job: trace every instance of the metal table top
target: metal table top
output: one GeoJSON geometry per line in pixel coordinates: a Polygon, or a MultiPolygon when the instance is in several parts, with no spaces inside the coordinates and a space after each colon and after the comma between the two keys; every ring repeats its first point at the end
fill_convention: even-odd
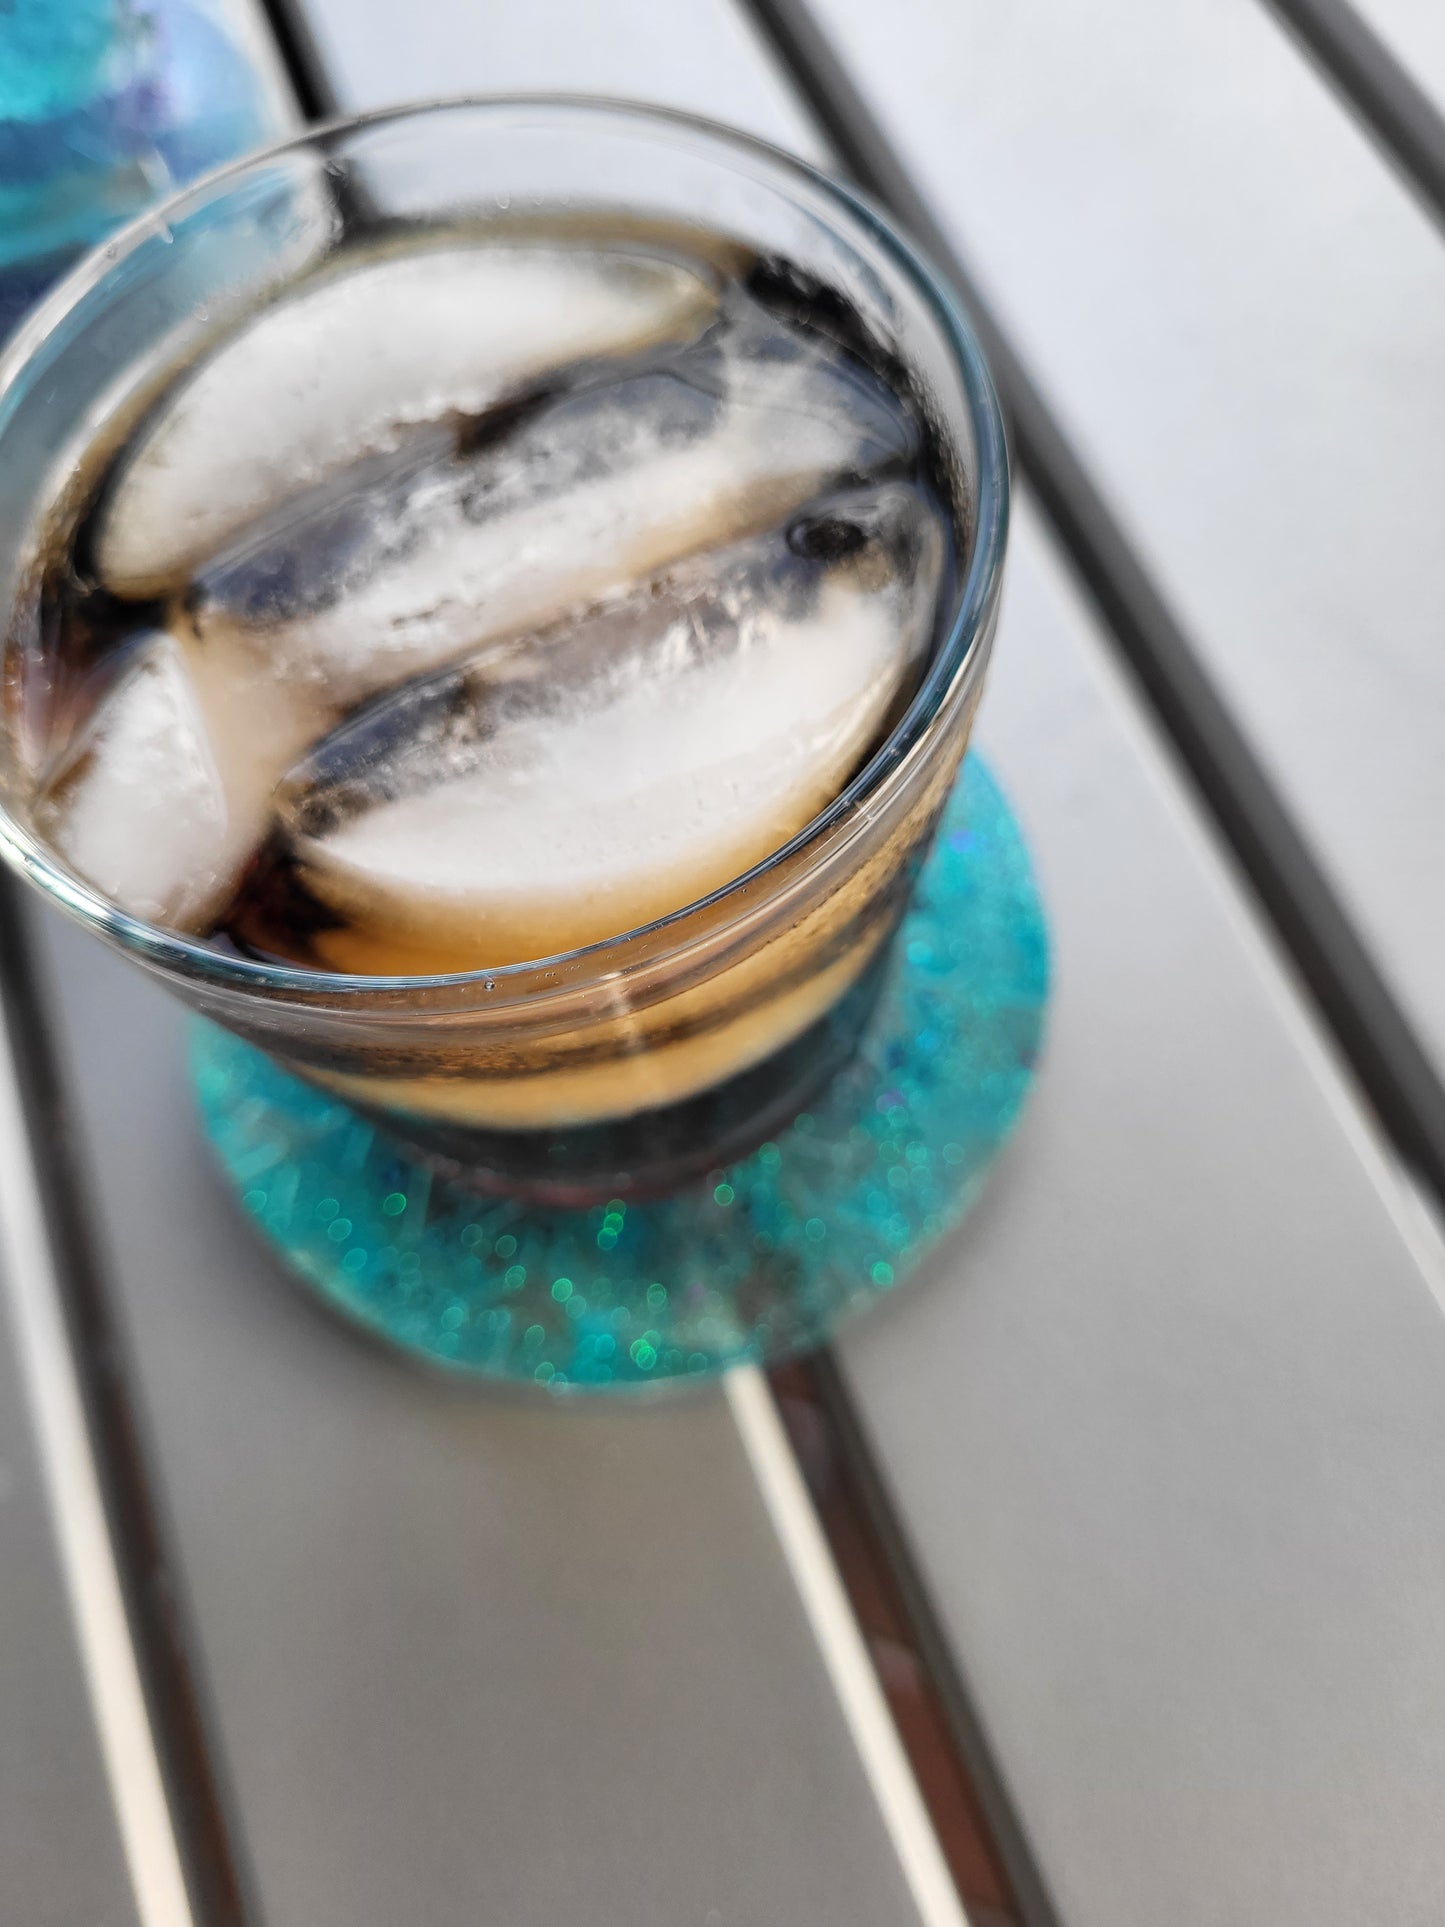
{"type": "MultiPolygon", "coordinates": [[[[907,1295],[843,1336],[819,1384],[911,1648],[883,1638],[844,1527],[824,1542],[762,1380],[652,1408],[559,1410],[437,1384],[349,1337],[279,1276],[212,1173],[189,1110],[179,1009],[49,913],[24,912],[36,966],[2,957],[20,1074],[0,1077],[0,1179],[11,1338],[0,1371],[0,1883],[19,1922],[388,1927],[390,1923],[960,1921],[940,1772],[895,1689],[900,1668],[924,1674],[937,1750],[955,1755],[1001,1871],[966,1890],[974,1924],[1438,1922],[1444,1912],[1445,1422],[1441,1244],[1378,1065],[1322,989],[1311,929],[1239,827],[1253,791],[1230,795],[1130,646],[1131,605],[1037,436],[1026,436],[1003,627],[979,736],[1030,834],[1053,924],[1058,972],[1048,1054],[1028,1116],[980,1206],[907,1295]]],[[[1162,10],[815,0],[813,17],[884,142],[975,279],[1048,412],[1192,645],[1209,690],[1390,996],[1425,1076],[1445,1034],[1438,978],[1441,663],[1433,642],[1441,237],[1275,17],[1252,0],[1162,10]]],[[[787,3],[454,8],[442,1],[307,0],[301,79],[343,109],[438,92],[574,87],[680,103],[827,160],[840,96],[787,3]]],[[[1430,90],[1442,72],[1427,8],[1380,0],[1362,10],[1430,90]]]]}

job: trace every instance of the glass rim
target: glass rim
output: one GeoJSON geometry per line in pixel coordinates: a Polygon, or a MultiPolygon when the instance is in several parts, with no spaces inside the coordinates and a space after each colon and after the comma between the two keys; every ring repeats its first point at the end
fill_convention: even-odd
{"type": "MultiPolygon", "coordinates": [[[[523,91],[427,98],[330,118],[212,169],[115,230],[80,259],[30,313],[0,352],[0,406],[61,319],[179,213],[191,211],[264,165],[371,127],[479,111],[537,108],[702,136],[725,153],[748,156],[819,194],[857,221],[921,298],[939,326],[958,373],[977,448],[978,476],[973,512],[973,548],[946,634],[906,710],[849,784],[786,843],[713,891],[643,925],[555,955],[449,973],[369,975],[272,962],[216,949],[206,942],[129,915],[65,866],[0,803],[0,856],[84,925],[156,967],[239,992],[291,992],[351,999],[468,987],[491,990],[535,972],[592,963],[603,978],[609,952],[624,960],[632,946],[678,927],[677,946],[648,956],[651,964],[664,962],[689,948],[691,919],[738,897],[755,914],[747,893],[856,812],[856,835],[869,821],[857,806],[875,794],[918,745],[954,687],[978,674],[1004,555],[1009,509],[1008,452],[1002,413],[981,344],[962,304],[924,254],[871,198],[849,183],[762,138],[690,111],[610,96],[523,91]]],[[[711,939],[725,934],[727,923],[708,927],[711,939]]],[[[820,854],[820,863],[840,846],[831,843],[820,854]]]]}

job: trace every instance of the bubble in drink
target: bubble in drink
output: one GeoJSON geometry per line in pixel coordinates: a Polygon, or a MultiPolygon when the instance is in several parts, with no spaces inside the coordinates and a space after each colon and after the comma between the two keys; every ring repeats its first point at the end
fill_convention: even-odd
{"type": "Polygon", "coordinates": [[[420,974],[498,965],[567,951],[652,921],[727,883],[783,845],[833,799],[877,737],[928,647],[944,556],[940,517],[911,487],[895,484],[825,499],[781,529],[683,562],[632,594],[540,632],[513,637],[443,674],[404,686],[331,735],[280,785],[272,846],[237,914],[237,929],[253,947],[344,971],[420,974]]]}
{"type": "Polygon", "coordinates": [[[637,351],[658,340],[689,338],[705,323],[716,301],[713,277],[675,261],[620,251],[493,244],[413,250],[323,275],[280,299],[218,346],[163,399],[119,467],[95,535],[100,581],[120,595],[154,595],[176,585],[279,501],[369,455],[404,444],[408,431],[452,415],[476,415],[551,369],[582,358],[637,351]]]}

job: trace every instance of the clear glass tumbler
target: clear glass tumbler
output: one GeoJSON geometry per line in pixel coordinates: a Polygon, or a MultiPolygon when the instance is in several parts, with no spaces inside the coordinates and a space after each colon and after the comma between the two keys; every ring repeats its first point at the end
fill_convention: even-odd
{"type": "Polygon", "coordinates": [[[124,402],[286,281],[387,234],[540,219],[600,219],[658,233],[698,228],[792,263],[845,298],[879,346],[905,366],[957,477],[959,562],[941,643],[907,711],[844,791],[786,846],[712,894],[646,926],[559,956],[446,976],[350,976],[286,967],[215,949],[129,917],[62,865],[37,835],[30,814],[33,783],[15,703],[7,707],[0,757],[0,843],[9,862],[98,936],[159,976],[192,1008],[381,1120],[410,1152],[479,1187],[565,1202],[660,1190],[745,1150],[797,1109],[851,1049],[965,747],[992,642],[1007,521],[1007,459],[996,397],[973,333],[933,271],[877,211],[845,186],[754,140],[680,114],[585,99],[503,98],[394,110],[324,127],[219,172],[132,224],[78,267],[31,318],[0,360],[0,608],[9,612],[10,689],[21,679],[35,530],[63,492],[77,453],[124,402]]]}

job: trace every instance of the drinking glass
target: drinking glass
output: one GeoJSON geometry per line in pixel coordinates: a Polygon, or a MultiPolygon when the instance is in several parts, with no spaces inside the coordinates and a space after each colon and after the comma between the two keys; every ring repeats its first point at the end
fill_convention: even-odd
{"type": "Polygon", "coordinates": [[[879,351],[905,371],[954,477],[957,564],[938,644],[912,702],[844,790],[785,846],[708,896],[643,927],[562,955],[446,976],[330,975],[224,951],[129,916],[61,863],[34,830],[30,776],[11,705],[0,744],[0,848],[11,865],[100,939],[158,977],[186,1004],[380,1125],[407,1153],[476,1188],[564,1204],[664,1191],[745,1151],[801,1108],[852,1050],[965,748],[993,637],[1008,514],[1005,445],[995,394],[972,330],[936,274],[880,212],[846,186],[758,141],[679,113],[579,98],[492,98],[386,111],[321,127],[216,173],[137,220],[85,260],[35,312],[0,359],[0,610],[21,609],[32,588],[30,541],[99,425],[294,277],[388,239],[504,224],[618,228],[662,240],[694,230],[790,264],[845,298],[879,351]]]}

